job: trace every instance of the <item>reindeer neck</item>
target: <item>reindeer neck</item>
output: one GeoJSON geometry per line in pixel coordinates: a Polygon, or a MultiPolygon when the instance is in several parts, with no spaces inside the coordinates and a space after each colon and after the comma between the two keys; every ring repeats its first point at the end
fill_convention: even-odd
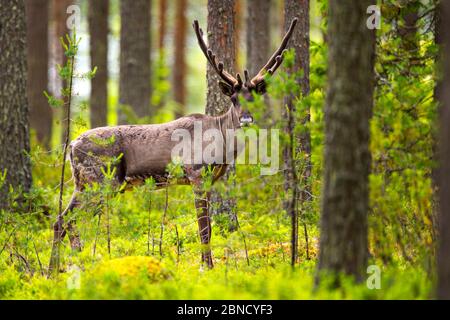
{"type": "Polygon", "coordinates": [[[227,112],[221,115],[214,117],[217,125],[219,127],[225,137],[226,130],[229,129],[233,129],[235,130],[240,128],[239,116],[237,112],[237,109],[233,106],[231,106],[227,112]]]}

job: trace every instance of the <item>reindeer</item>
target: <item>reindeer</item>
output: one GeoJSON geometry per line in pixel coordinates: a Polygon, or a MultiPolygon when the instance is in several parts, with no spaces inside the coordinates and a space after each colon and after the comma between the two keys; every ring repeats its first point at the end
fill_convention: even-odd
{"type": "MultiPolygon", "coordinates": [[[[252,114],[239,103],[239,97],[243,97],[246,101],[253,101],[253,93],[263,95],[266,91],[265,76],[273,74],[282,63],[284,53],[298,19],[294,18],[281,44],[257,75],[250,79],[248,71],[244,70],[244,82],[239,73],[234,77],[224,69],[223,62],[216,62],[216,57],[203,40],[203,33],[196,19],[193,24],[200,48],[212,67],[222,80],[218,83],[222,93],[230,97],[231,107],[224,114],[217,116],[198,114],[188,115],[167,123],[144,125],[124,125],[95,128],[87,131],[71,142],[70,159],[75,188],[71,199],[67,207],[58,217],[53,226],[54,234],[53,251],[68,232],[72,249],[81,251],[81,243],[73,219],[64,227],[64,216],[80,204],[79,196],[87,186],[97,182],[102,182],[104,178],[105,159],[119,159],[115,165],[115,182],[119,185],[125,185],[127,190],[144,183],[146,179],[152,177],[156,182],[157,187],[166,187],[170,184],[191,184],[194,190],[200,239],[202,244],[202,262],[210,268],[214,267],[210,248],[211,230],[209,211],[209,193],[203,187],[202,170],[208,166],[212,167],[212,181],[214,182],[225,173],[227,166],[226,160],[221,163],[208,163],[204,161],[199,164],[182,163],[184,176],[174,182],[170,180],[166,168],[172,161],[171,151],[176,143],[171,138],[173,133],[178,129],[193,131],[195,122],[201,122],[203,132],[209,129],[218,129],[226,140],[226,129],[238,129],[253,122],[252,114]],[[110,141],[110,143],[98,143],[98,139],[110,141]]],[[[239,150],[234,150],[232,157],[236,158],[239,150]]]]}

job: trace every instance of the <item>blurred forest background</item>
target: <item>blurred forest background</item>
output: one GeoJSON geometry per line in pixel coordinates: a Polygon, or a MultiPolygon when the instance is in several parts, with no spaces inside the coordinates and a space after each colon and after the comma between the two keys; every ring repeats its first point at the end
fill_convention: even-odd
{"type": "MultiPolygon", "coordinates": [[[[450,152],[448,91],[450,51],[444,44],[450,41],[450,4],[436,0],[333,1],[329,0],[4,0],[0,7],[0,299],[241,299],[363,299],[450,298],[450,236],[447,231],[450,221],[450,152]],[[211,210],[213,228],[212,245],[215,269],[203,270],[199,260],[200,245],[192,189],[184,185],[156,190],[151,183],[114,197],[108,181],[85,193],[88,200],[67,219],[76,219],[83,244],[82,252],[71,251],[67,239],[60,248],[61,260],[57,275],[48,270],[53,237],[52,226],[58,215],[61,168],[68,123],[71,140],[88,129],[106,125],[163,123],[191,113],[219,114],[226,111],[231,102],[219,92],[216,79],[197,43],[191,23],[198,19],[212,50],[233,74],[246,68],[255,76],[276,49],[294,17],[300,19],[280,69],[268,81],[268,93],[249,104],[257,127],[281,129],[280,173],[270,176],[260,176],[260,165],[238,165],[214,186],[215,195],[211,210]],[[68,21],[75,23],[77,40],[64,49],[59,38],[75,32],[68,29],[68,21]],[[377,20],[374,3],[381,12],[379,27],[368,27],[377,20]]],[[[62,201],[65,207],[74,188],[71,173],[66,164],[62,201]]]]}

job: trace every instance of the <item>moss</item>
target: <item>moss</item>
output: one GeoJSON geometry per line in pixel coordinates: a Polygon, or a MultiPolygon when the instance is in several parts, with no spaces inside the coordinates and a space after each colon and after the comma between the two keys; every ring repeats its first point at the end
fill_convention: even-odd
{"type": "Polygon", "coordinates": [[[169,278],[170,274],[168,270],[164,268],[160,261],[152,257],[142,256],[130,256],[108,260],[95,267],[92,274],[97,275],[94,277],[107,277],[113,275],[113,274],[123,279],[146,276],[150,280],[155,281],[169,278]]]}

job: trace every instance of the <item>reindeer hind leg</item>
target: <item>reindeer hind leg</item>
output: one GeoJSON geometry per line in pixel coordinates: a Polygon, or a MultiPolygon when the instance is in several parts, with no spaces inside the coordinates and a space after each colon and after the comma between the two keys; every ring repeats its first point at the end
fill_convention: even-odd
{"type": "MultiPolygon", "coordinates": [[[[49,268],[50,273],[55,272],[60,271],[55,269],[59,267],[60,255],[60,245],[65,237],[66,231],[64,227],[64,217],[68,212],[72,211],[77,204],[76,197],[76,191],[75,191],[66,209],[60,214],[58,214],[56,222],[53,224],[53,228],[54,234],[51,253],[50,259],[49,268]]],[[[68,228],[70,234],[70,228],[68,228]]]]}
{"type": "MultiPolygon", "coordinates": [[[[76,220],[77,219],[73,218],[68,221],[66,229],[68,234],[70,243],[72,250],[81,251],[82,249],[79,232],[78,231],[76,227],[76,220]]],[[[69,204],[63,213],[63,217],[64,216],[68,213],[73,211],[73,209],[80,205],[80,203],[77,198],[77,193],[78,195],[79,191],[75,190],[69,203],[69,204]]]]}

